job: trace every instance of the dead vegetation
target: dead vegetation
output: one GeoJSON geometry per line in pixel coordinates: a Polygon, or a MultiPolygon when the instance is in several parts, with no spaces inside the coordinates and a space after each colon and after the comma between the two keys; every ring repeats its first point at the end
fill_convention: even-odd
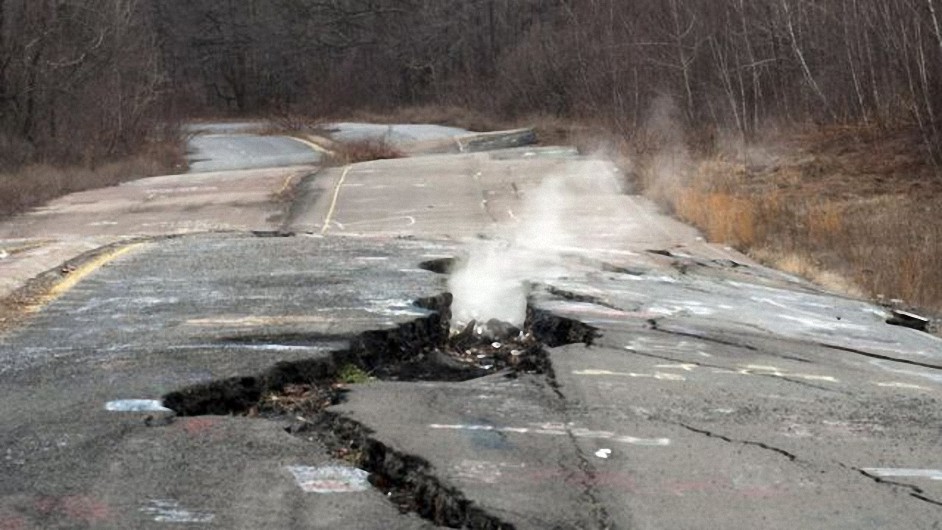
{"type": "Polygon", "coordinates": [[[381,139],[362,140],[341,142],[334,142],[326,159],[327,165],[339,166],[375,160],[403,158],[404,153],[385,140],[381,139]]]}
{"type": "Polygon", "coordinates": [[[706,154],[688,155],[687,166],[668,179],[658,174],[655,168],[648,167],[645,176],[652,195],[676,215],[700,228],[710,241],[726,243],[780,269],[809,278],[825,287],[856,296],[903,300],[906,304],[942,310],[942,271],[936,265],[942,262],[942,231],[936,215],[942,205],[942,182],[924,156],[911,128],[880,132],[868,127],[842,127],[793,132],[770,141],[771,148],[721,148],[706,154]]]}
{"type": "Polygon", "coordinates": [[[110,186],[138,178],[181,172],[186,168],[184,144],[175,138],[147,144],[138,154],[112,161],[93,165],[72,165],[30,164],[11,170],[0,172],[0,218],[16,214],[37,206],[57,197],[79,191],[110,186]]]}

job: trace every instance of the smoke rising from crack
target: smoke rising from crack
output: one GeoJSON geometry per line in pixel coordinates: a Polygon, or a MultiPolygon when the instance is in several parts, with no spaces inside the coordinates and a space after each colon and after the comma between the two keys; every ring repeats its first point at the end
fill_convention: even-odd
{"type": "Polygon", "coordinates": [[[452,308],[453,324],[460,328],[473,320],[482,323],[494,319],[521,327],[525,321],[528,295],[533,284],[558,278],[572,269],[563,267],[565,257],[612,244],[608,240],[618,234],[618,211],[604,198],[618,196],[621,190],[620,179],[614,166],[604,158],[592,158],[565,165],[561,172],[547,176],[533,189],[523,191],[523,204],[513,214],[514,222],[497,226],[496,233],[488,239],[474,241],[469,248],[469,253],[449,279],[449,288],[454,297],[452,308]]]}

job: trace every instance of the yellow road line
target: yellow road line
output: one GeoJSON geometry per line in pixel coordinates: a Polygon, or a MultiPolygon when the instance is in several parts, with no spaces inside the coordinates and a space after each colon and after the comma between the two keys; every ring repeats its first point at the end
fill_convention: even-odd
{"type": "Polygon", "coordinates": [[[307,139],[296,136],[289,136],[287,137],[305,145],[313,150],[325,155],[332,155],[333,152],[321,146],[314,142],[307,139]]]}
{"type": "Polygon", "coordinates": [[[352,167],[352,165],[348,165],[344,169],[342,174],[335,188],[332,200],[321,230],[322,235],[328,231],[337,203],[341,189],[346,178],[352,167]]]}
{"type": "Polygon", "coordinates": [[[276,195],[278,197],[282,197],[286,192],[292,183],[295,177],[299,176],[301,173],[291,173],[285,180],[282,186],[279,190],[276,195]]]}
{"type": "Polygon", "coordinates": [[[56,299],[60,297],[76,286],[81,281],[102,267],[124,255],[143,247],[146,243],[132,243],[102,254],[87,262],[68,274],[66,277],[56,284],[45,294],[41,297],[29,308],[29,312],[36,312],[56,299]]]}

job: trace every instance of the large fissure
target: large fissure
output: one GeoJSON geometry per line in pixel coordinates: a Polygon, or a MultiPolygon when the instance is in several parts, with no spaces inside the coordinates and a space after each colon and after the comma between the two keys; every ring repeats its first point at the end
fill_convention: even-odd
{"type": "Polygon", "coordinates": [[[422,458],[400,452],[376,439],[368,428],[357,422],[336,414],[325,412],[309,422],[299,422],[289,428],[290,432],[302,437],[314,437],[327,447],[333,457],[347,462],[370,473],[369,482],[379,490],[403,513],[412,512],[439,526],[453,528],[468,528],[485,530],[512,529],[513,525],[498,518],[467,499],[458,489],[446,485],[434,475],[432,466],[422,458]]]}
{"type": "MultiPolygon", "coordinates": [[[[228,378],[185,388],[164,396],[163,404],[181,416],[230,414],[277,419],[291,418],[288,432],[326,447],[330,454],[370,473],[370,482],[403,512],[412,512],[441,527],[493,529],[514,527],[471,502],[458,490],[436,477],[432,466],[420,457],[406,454],[379,441],[366,426],[326,409],[344,399],[347,384],[370,380],[458,382],[499,373],[510,379],[521,373],[543,374],[553,388],[556,384],[547,349],[573,343],[591,344],[599,333],[591,326],[530,306],[522,329],[493,320],[482,325],[472,322],[456,334],[450,328],[452,295],[446,293],[414,302],[429,313],[391,329],[371,330],[347,338],[350,346],[313,359],[278,363],[258,375],[228,378]]],[[[236,341],[305,344],[323,343],[328,337],[319,335],[308,337],[296,333],[289,336],[239,337],[236,341]]]]}

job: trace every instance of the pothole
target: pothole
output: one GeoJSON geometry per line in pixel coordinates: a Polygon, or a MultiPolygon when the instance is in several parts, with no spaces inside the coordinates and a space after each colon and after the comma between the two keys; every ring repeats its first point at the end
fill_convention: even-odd
{"type": "MultiPolygon", "coordinates": [[[[547,348],[580,342],[591,344],[598,332],[590,326],[530,306],[522,330],[493,320],[482,325],[473,322],[454,335],[450,333],[450,293],[415,302],[430,313],[393,329],[367,331],[350,339],[350,347],[315,359],[278,363],[259,375],[225,379],[188,387],[164,396],[163,404],[181,416],[229,414],[279,419],[291,418],[290,433],[328,448],[331,456],[370,473],[370,482],[402,512],[413,512],[439,526],[455,528],[502,529],[514,527],[470,502],[461,492],[435,477],[433,468],[420,457],[404,454],[377,441],[366,427],[325,409],[342,401],[348,385],[375,379],[401,381],[465,381],[501,372],[510,379],[521,373],[545,374],[555,384],[547,348]]],[[[266,340],[304,344],[304,336],[294,335],[285,338],[265,336],[266,340]]],[[[325,337],[313,335],[308,342],[313,345],[325,337]]]]}

